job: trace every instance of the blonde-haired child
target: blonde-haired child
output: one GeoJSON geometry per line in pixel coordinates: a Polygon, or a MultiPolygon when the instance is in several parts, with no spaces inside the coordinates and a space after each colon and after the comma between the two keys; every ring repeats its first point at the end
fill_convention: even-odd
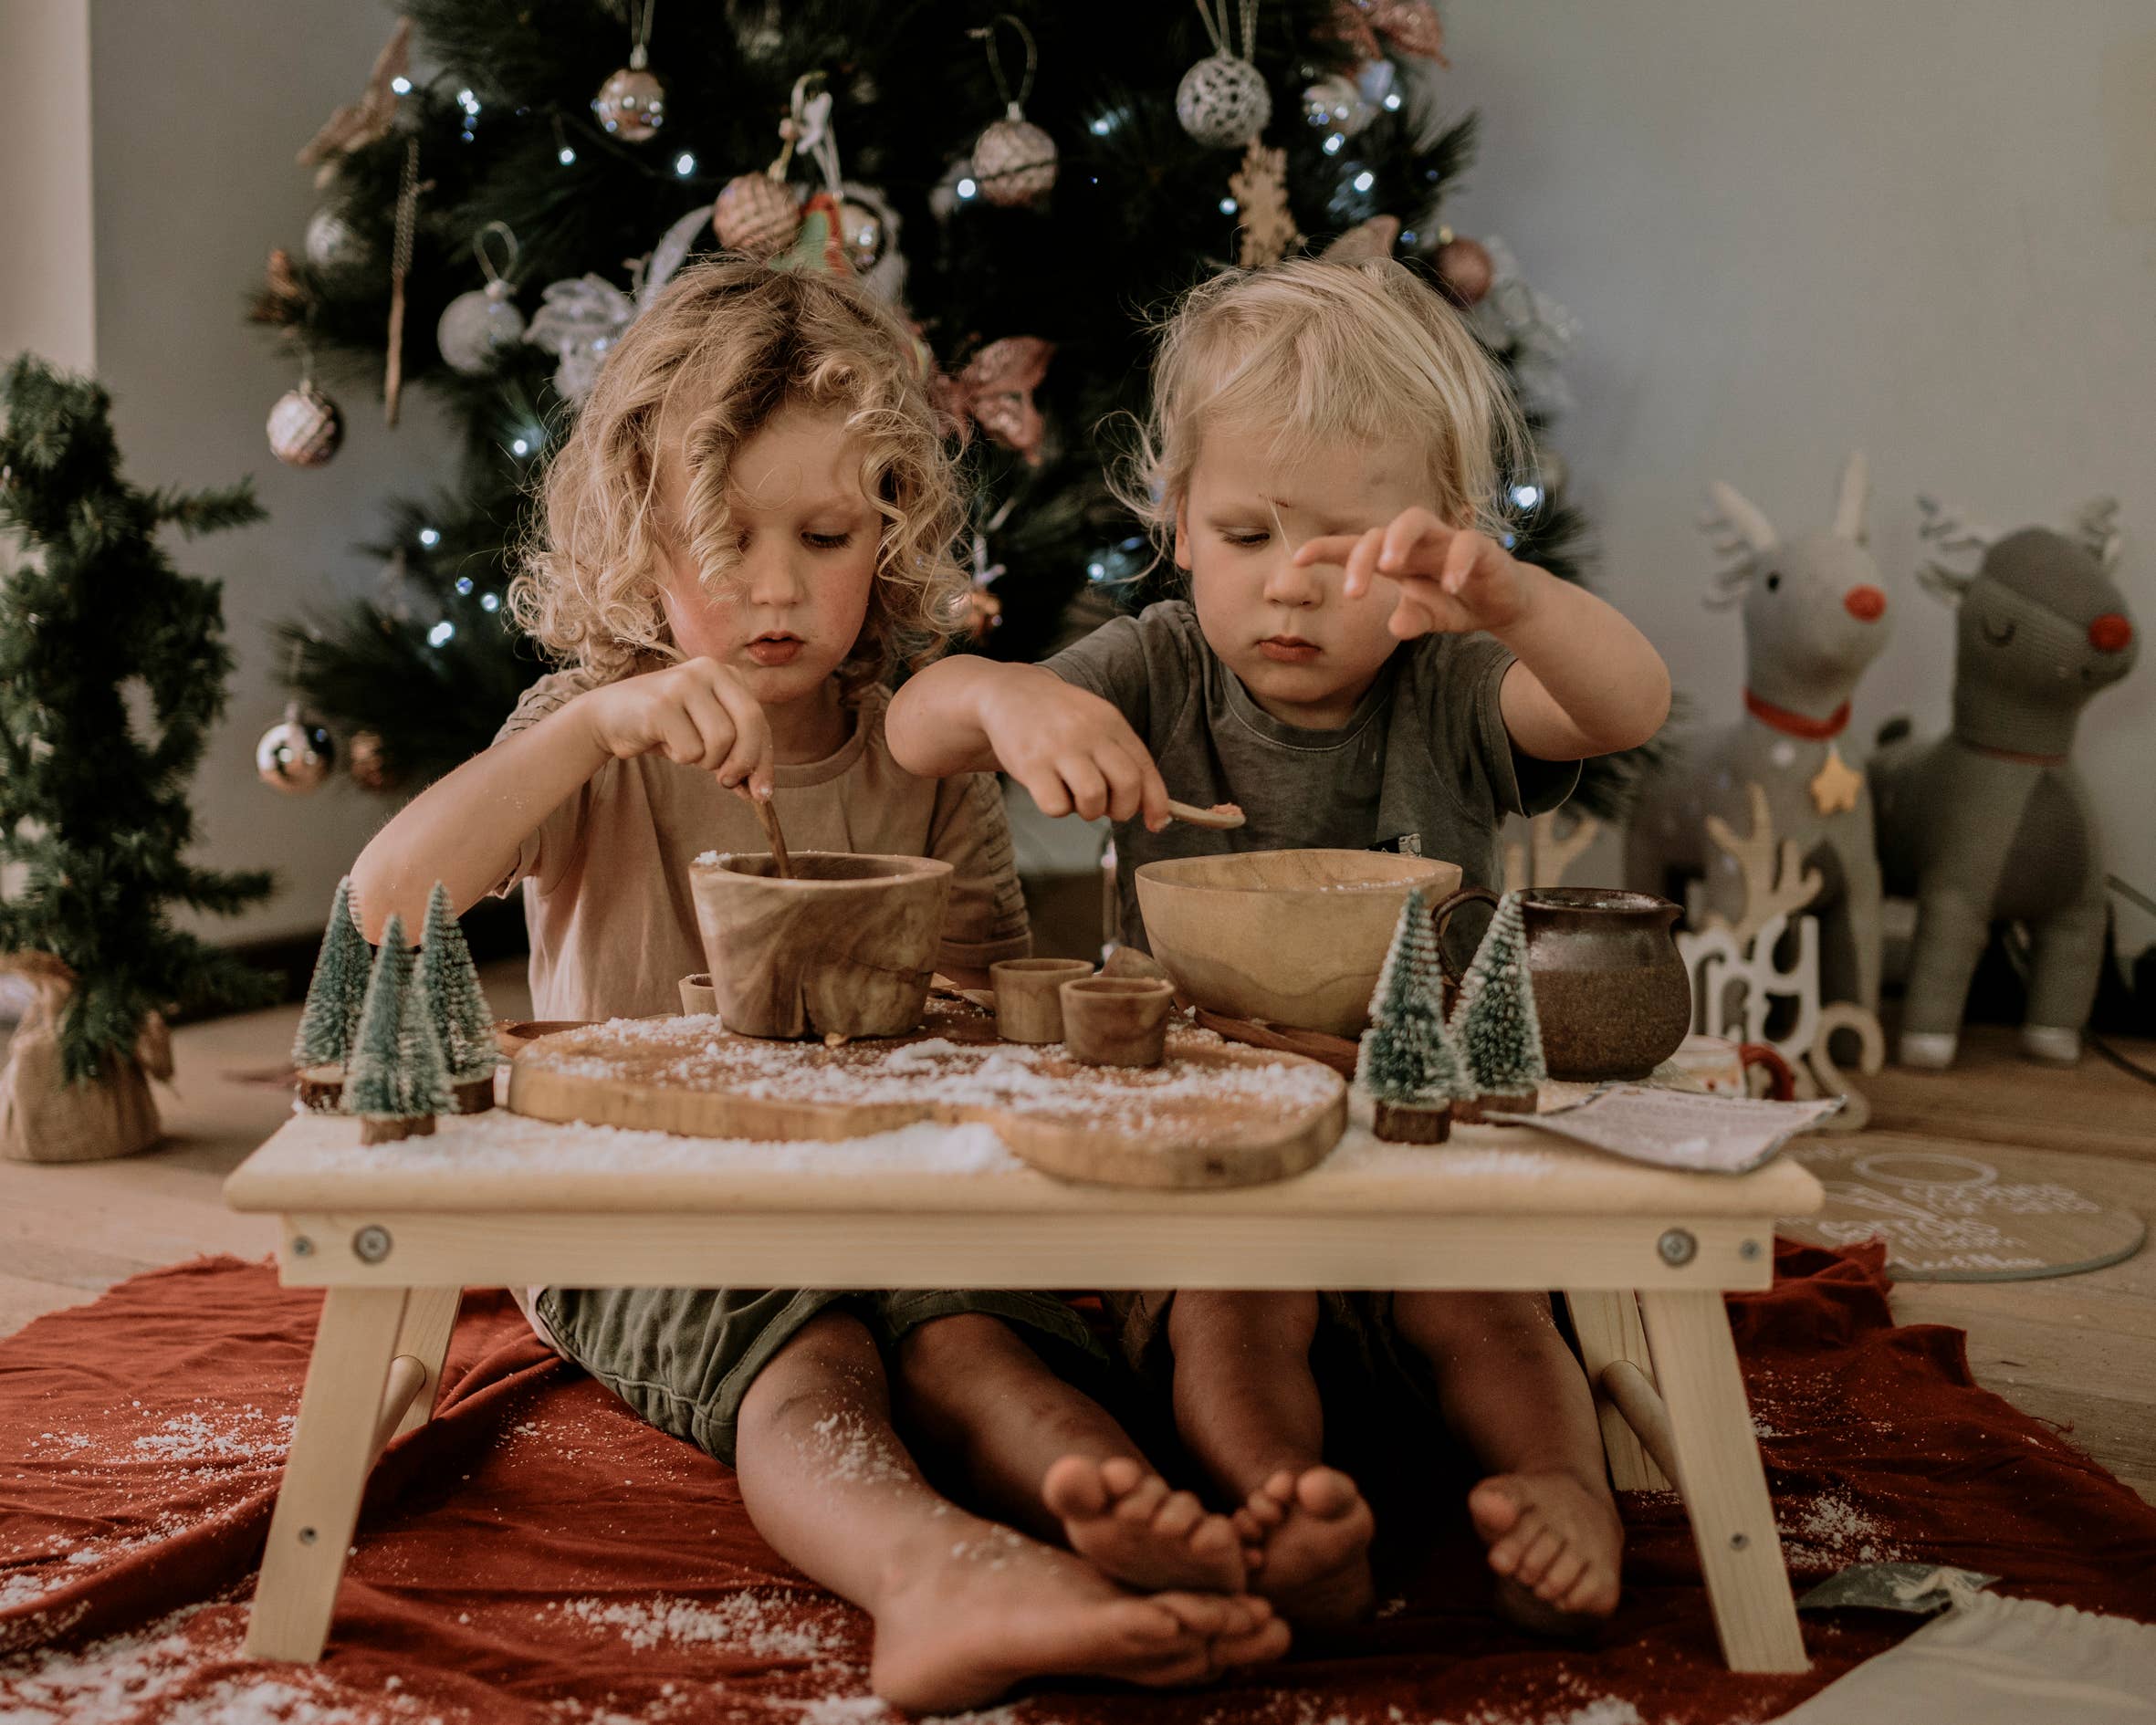
{"type": "MultiPolygon", "coordinates": [[[[524,884],[537,1014],[581,1019],[675,1010],[678,978],[705,968],[686,876],[696,853],[762,845],[748,796],[774,799],[797,847],[939,856],[957,871],[939,964],[964,976],[1030,947],[1007,828],[992,779],[918,779],[895,765],[884,737],[884,680],[900,660],[945,638],[966,584],[949,552],[963,513],[952,467],[905,327],[857,284],[732,261],[686,269],[632,326],[607,362],[546,479],[545,533],[512,589],[512,609],[544,645],[575,663],[527,693],[490,748],[413,800],[367,848],[353,873],[369,933],[397,913],[416,928],[431,883],[445,880],[457,906],[524,884]]],[[[1050,1369],[1052,1359],[1082,1370],[1095,1344],[1061,1301],[1031,1292],[547,1289],[532,1291],[535,1328],[654,1423],[733,1464],[756,1527],[786,1559],[874,1614],[873,1686],[888,1700],[926,1711],[977,1705],[1031,1676],[1084,1673],[1171,1684],[1280,1654],[1288,1634],[1264,1602],[1242,1594],[1242,1543],[1228,1520],[1167,1487],[1107,1412],[1050,1369]],[[908,1432],[929,1443],[1005,1525],[958,1510],[929,1487],[893,1421],[895,1401],[908,1432]]]]}
{"type": "MultiPolygon", "coordinates": [[[[1506,554],[1496,513],[1499,476],[1525,436],[1502,379],[1457,314],[1403,265],[1300,260],[1259,272],[1229,271],[1191,291],[1165,328],[1155,366],[1152,419],[1125,495],[1188,578],[1190,596],[1113,621],[1041,667],[947,660],[910,682],[890,713],[894,755],[925,774],[1007,768],[1048,813],[1114,818],[1124,940],[1145,946],[1132,872],[1156,857],[1309,846],[1404,851],[1460,862],[1469,883],[1496,883],[1499,819],[1554,808],[1570,792],[1580,758],[1643,742],[1667,716],[1669,679],[1652,646],[1608,604],[1506,554]],[[1230,834],[1167,823],[1167,786],[1186,801],[1240,803],[1249,822],[1230,834]]],[[[1468,1500],[1508,1611],[1546,1627],[1608,1613],[1617,1602],[1621,1537],[1587,1386],[1542,1296],[1424,1292],[1346,1296],[1185,1291],[1127,1302],[1133,1355],[1170,1354],[1177,1428],[1229,1503],[1253,1554],[1253,1585],[1295,1620],[1340,1620],[1369,1606],[1372,1514],[1353,1479],[1324,1465],[1326,1424],[1312,1362],[1313,1346],[1417,1384],[1486,1471],[1468,1500]]]]}

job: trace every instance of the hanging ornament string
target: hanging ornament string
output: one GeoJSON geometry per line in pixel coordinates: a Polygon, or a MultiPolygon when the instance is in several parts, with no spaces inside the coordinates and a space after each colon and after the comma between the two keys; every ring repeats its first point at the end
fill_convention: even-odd
{"type": "Polygon", "coordinates": [[[819,69],[798,77],[792,88],[789,116],[780,129],[785,145],[772,174],[782,179],[796,148],[813,161],[833,201],[843,197],[842,178],[834,130],[830,120],[832,99],[829,89],[819,88],[826,75],[819,69]]]}
{"type": "Polygon", "coordinates": [[[1038,51],[1036,38],[1022,20],[1011,13],[1001,13],[985,26],[973,28],[968,34],[985,42],[992,76],[1000,97],[1006,104],[1006,117],[1014,120],[1023,119],[1022,105],[1031,93],[1038,69],[1038,51]],[[1018,91],[1014,97],[1001,64],[995,34],[996,24],[1007,22],[1018,31],[1025,46],[1025,70],[1018,91]]]}
{"type": "Polygon", "coordinates": [[[520,246],[513,232],[505,222],[497,219],[488,221],[477,231],[473,243],[475,255],[489,288],[498,287],[504,294],[513,290],[515,269],[520,256],[520,246]],[[500,265],[496,265],[488,247],[489,239],[498,239],[504,256],[500,265]]]}
{"type": "Polygon", "coordinates": [[[631,70],[644,71],[648,64],[648,44],[656,0],[644,0],[640,8],[636,0],[628,0],[633,31],[633,42],[629,63],[631,70]]]}
{"type": "Polygon", "coordinates": [[[1241,0],[1242,47],[1239,56],[1232,42],[1233,16],[1229,9],[1232,0],[1218,0],[1218,12],[1204,0],[1193,0],[1208,36],[1219,55],[1250,60],[1254,58],[1255,29],[1258,0],[1241,0]]]}
{"type": "Polygon", "coordinates": [[[415,137],[407,141],[395,218],[392,268],[392,288],[384,386],[385,423],[393,429],[398,423],[403,367],[402,343],[406,304],[406,282],[413,256],[420,185],[418,177],[419,142],[415,137]]]}

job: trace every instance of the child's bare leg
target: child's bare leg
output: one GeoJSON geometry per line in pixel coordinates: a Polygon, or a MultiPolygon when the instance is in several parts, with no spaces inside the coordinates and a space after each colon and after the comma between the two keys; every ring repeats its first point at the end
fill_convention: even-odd
{"type": "Polygon", "coordinates": [[[987,1509],[1046,1540],[1063,1540],[1115,1579],[1140,1588],[1196,1588],[1240,1594],[1246,1581],[1242,1541],[1226,1517],[1207,1511],[1194,1493],[1171,1490],[1117,1422],[1097,1402],[1055,1375],[1020,1332],[990,1314],[964,1313],[922,1324],[901,1341],[897,1364],[899,1400],[907,1426],[937,1449],[957,1458],[987,1509]]]}
{"type": "Polygon", "coordinates": [[[1285,1626],[1261,1618],[1253,1603],[1219,1594],[1165,1593],[1145,1597],[1120,1589],[1083,1560],[959,1510],[928,1487],[892,1427],[884,1375],[873,1339],[854,1318],[828,1312],[803,1328],[757,1377],[743,1403],[737,1430],[737,1469],[745,1502],[759,1532],[786,1560],[872,1614],[876,1624],[870,1683],[883,1699],[911,1710],[942,1712],[985,1704],[1029,1677],[1095,1675],[1150,1685],[1190,1683],[1229,1666],[1274,1658],[1286,1646],[1285,1626]]]}
{"type": "Polygon", "coordinates": [[[1423,1293],[1396,1294],[1395,1319],[1401,1333],[1430,1360],[1445,1420],[1491,1472],[1470,1494],[1470,1513],[1487,1545],[1502,1609],[1532,1629],[1565,1630],[1610,1614],[1617,1603],[1623,1531],[1606,1477],[1598,1426],[1586,1376],[1557,1330],[1544,1294],[1423,1293]]]}
{"type": "Polygon", "coordinates": [[[1376,1597],[1367,1554],[1375,1520],[1352,1479],[1323,1464],[1324,1415],[1309,1357],[1318,1322],[1318,1296],[1302,1292],[1178,1291],[1168,1312],[1168,1334],[1175,1360],[1173,1398],[1178,1433],[1201,1466],[1240,1506],[1234,1520],[1251,1552],[1251,1587],[1294,1622],[1340,1622],[1363,1615],[1376,1597]]]}

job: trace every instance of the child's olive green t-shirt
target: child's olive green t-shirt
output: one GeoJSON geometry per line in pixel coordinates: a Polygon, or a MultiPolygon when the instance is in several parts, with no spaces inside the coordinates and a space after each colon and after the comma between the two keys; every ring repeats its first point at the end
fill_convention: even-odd
{"type": "MultiPolygon", "coordinates": [[[[764,852],[767,843],[753,809],[709,772],[647,754],[631,760],[611,759],[526,838],[513,867],[494,890],[503,896],[522,883],[531,944],[530,978],[535,1018],[588,1019],[678,1012],[680,978],[707,969],[691,894],[689,865],[704,851],[764,852]]],[[[822,761],[776,767],[773,800],[790,849],[934,857],[955,867],[938,962],[943,967],[979,968],[1031,952],[1030,932],[1000,788],[988,774],[934,780],[907,774],[892,758],[884,739],[885,691],[876,687],[862,697],[847,743],[822,761]]],[[[603,680],[578,669],[546,676],[525,693],[496,740],[534,725],[603,680]]]]}
{"type": "Polygon", "coordinates": [[[1156,835],[1136,820],[1115,825],[1122,938],[1149,952],[1136,895],[1134,871],[1156,859],[1279,849],[1336,848],[1396,852],[1457,862],[1466,883],[1502,887],[1497,826],[1506,813],[1536,814],[1559,807],[1577,782],[1578,764],[1536,760],[1513,749],[1502,721],[1498,691],[1514,655],[1490,635],[1433,634],[1398,646],[1345,724],[1336,729],[1309,729],[1283,723],[1264,712],[1205,640],[1190,602],[1172,600],[1114,620],[1047,662],[1049,671],[1116,706],[1152,753],[1172,797],[1199,806],[1233,801],[1246,812],[1244,827],[1221,832],[1175,822],[1156,835]]]}

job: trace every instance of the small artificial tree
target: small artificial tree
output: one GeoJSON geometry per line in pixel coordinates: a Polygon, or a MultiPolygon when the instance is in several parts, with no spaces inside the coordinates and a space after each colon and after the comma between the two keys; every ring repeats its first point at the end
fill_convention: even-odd
{"type": "MultiPolygon", "coordinates": [[[[303,1014],[292,1051],[293,1064],[304,1074],[311,1068],[344,1067],[351,1058],[371,975],[368,946],[351,914],[351,883],[349,875],[339,883],[309,988],[303,1014]]],[[[307,1096],[310,1106],[333,1102],[342,1072],[332,1082],[317,1082],[316,1094],[307,1096]]]]}
{"type": "Polygon", "coordinates": [[[1474,1093],[1463,1060],[1446,1025],[1442,1007],[1442,969],[1429,903],[1418,886],[1407,898],[1370,1004],[1371,1027],[1360,1041],[1355,1082],[1374,1101],[1374,1128],[1379,1137],[1403,1142],[1443,1143],[1449,1134],[1452,1101],[1474,1093]]]}
{"type": "Polygon", "coordinates": [[[1540,1085],[1547,1075],[1527,955],[1522,892],[1503,895],[1463,980],[1450,1028],[1470,1068],[1477,1111],[1533,1113],[1540,1085]]]}
{"type": "Polygon", "coordinates": [[[400,1017],[398,1044],[398,1091],[407,1118],[429,1118],[450,1111],[453,1105],[448,1061],[437,1029],[438,1012],[425,971],[416,967],[410,971],[400,1017]]]}
{"type": "Polygon", "coordinates": [[[490,1105],[497,1049],[492,1029],[493,1017],[445,883],[436,881],[431,894],[419,951],[418,968],[427,988],[435,1032],[452,1082],[459,1087],[460,1112],[473,1112],[490,1105]]]}
{"type": "MultiPolygon", "coordinates": [[[[351,1054],[342,1096],[342,1111],[362,1117],[362,1143],[381,1142],[434,1131],[433,1107],[413,1107],[415,1097],[409,1065],[415,1053],[424,1056],[416,1038],[406,1036],[405,1021],[410,1013],[413,955],[405,943],[402,919],[392,915],[386,924],[367,988],[358,1035],[351,1054]]],[[[434,1043],[434,1059],[439,1065],[439,1044],[434,1043]]],[[[431,1021],[426,1027],[427,1038],[432,1039],[431,1021]]]]}
{"type": "Polygon", "coordinates": [[[233,658],[225,642],[219,584],[180,572],[157,539],[165,526],[202,534],[262,518],[247,484],[196,492],[143,491],[123,476],[106,391],[22,355],[0,381],[0,864],[11,878],[0,906],[0,957],[37,978],[40,1000],[16,1037],[4,1084],[0,1155],[72,1159],[124,1154],[155,1139],[156,1115],[141,1070],[171,1008],[260,1004],[275,997],[275,980],[171,925],[170,906],[231,915],[270,893],[267,871],[213,872],[186,858],[196,833],[189,788],[224,702],[233,658]]]}

